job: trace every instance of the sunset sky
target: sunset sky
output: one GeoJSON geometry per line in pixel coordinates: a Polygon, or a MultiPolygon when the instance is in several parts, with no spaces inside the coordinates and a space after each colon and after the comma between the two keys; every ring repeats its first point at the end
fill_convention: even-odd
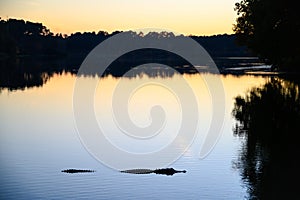
{"type": "Polygon", "coordinates": [[[97,32],[101,30],[112,32],[116,30],[130,30],[148,28],[154,28],[165,29],[187,35],[208,35],[228,33],[232,33],[232,26],[235,22],[236,14],[234,10],[234,4],[240,0],[184,0],[186,1],[167,0],[76,0],[0,0],[0,15],[2,19],[13,18],[22,19],[35,22],[41,22],[49,28],[53,33],[65,33],[69,34],[75,32],[93,31],[97,32]]]}

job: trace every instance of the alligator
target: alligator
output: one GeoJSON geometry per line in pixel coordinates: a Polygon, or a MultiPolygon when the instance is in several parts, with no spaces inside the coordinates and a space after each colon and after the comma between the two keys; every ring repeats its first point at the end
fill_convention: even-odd
{"type": "Polygon", "coordinates": [[[79,169],[65,169],[67,170],[63,170],[60,172],[69,173],[91,173],[96,171],[93,170],[79,169]]]}
{"type": "Polygon", "coordinates": [[[166,175],[170,176],[176,173],[186,173],[186,170],[179,170],[179,171],[172,168],[165,168],[161,169],[157,169],[153,170],[149,169],[133,169],[120,171],[123,173],[140,174],[149,174],[153,173],[158,174],[166,175]]]}

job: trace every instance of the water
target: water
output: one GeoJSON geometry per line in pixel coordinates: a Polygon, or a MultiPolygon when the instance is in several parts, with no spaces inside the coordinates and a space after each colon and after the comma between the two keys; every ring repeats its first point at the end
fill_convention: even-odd
{"type": "MultiPolygon", "coordinates": [[[[76,75],[69,73],[52,74],[41,86],[26,87],[22,89],[9,90],[5,87],[1,89],[0,98],[1,111],[0,116],[0,169],[0,199],[7,199],[242,199],[249,198],[248,186],[236,164],[240,157],[245,138],[234,136],[234,129],[236,122],[231,113],[234,107],[234,98],[239,95],[244,95],[249,89],[260,86],[267,82],[270,77],[248,75],[236,76],[229,75],[189,74],[183,75],[195,93],[199,106],[199,111],[202,116],[196,139],[182,157],[168,166],[180,170],[186,170],[188,173],[180,173],[169,176],[154,174],[125,174],[104,165],[93,157],[86,149],[81,142],[76,129],[73,111],[73,92],[76,75]],[[217,77],[222,81],[225,93],[225,111],[224,122],[220,138],[211,152],[203,159],[199,159],[199,151],[203,142],[204,134],[209,126],[212,106],[210,101],[210,94],[206,91],[202,76],[217,77]],[[67,174],[60,171],[68,168],[96,170],[94,173],[67,174]]],[[[122,80],[126,84],[151,78],[144,76],[133,78],[107,76],[102,78],[95,95],[95,113],[99,120],[103,109],[107,112],[105,105],[111,96],[110,92],[117,83],[122,80]],[[99,105],[101,97],[104,97],[103,106],[99,105]],[[102,89],[107,91],[107,95],[98,91],[102,89]]],[[[177,100],[163,93],[155,98],[148,97],[149,102],[145,101],[137,108],[140,96],[138,94],[129,106],[132,112],[132,120],[147,125],[149,121],[147,109],[153,99],[170,106],[173,115],[179,115],[181,110],[175,109],[177,100]],[[166,99],[171,99],[169,103],[166,99]]],[[[112,136],[113,143],[131,151],[149,151],[153,148],[162,147],[167,140],[156,140],[152,144],[130,147],[127,140],[120,139],[116,136],[112,136]]],[[[175,82],[179,75],[174,75],[169,77],[151,77],[165,82],[175,82]]],[[[81,78],[87,83],[100,78],[87,76],[81,78]]],[[[167,126],[169,134],[173,134],[172,130],[177,127],[167,126]]],[[[116,130],[109,122],[107,129],[116,130]]],[[[150,91],[156,88],[149,88],[145,90],[150,91]]],[[[181,120],[167,115],[174,120],[181,120]]],[[[117,133],[113,130],[111,134],[117,133]]]]}

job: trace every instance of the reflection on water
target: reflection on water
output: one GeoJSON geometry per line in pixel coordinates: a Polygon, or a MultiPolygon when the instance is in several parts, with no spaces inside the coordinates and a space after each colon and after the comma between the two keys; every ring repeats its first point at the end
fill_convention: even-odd
{"type": "Polygon", "coordinates": [[[7,60],[0,60],[0,90],[6,88],[9,90],[16,90],[20,89],[23,90],[26,88],[36,87],[40,87],[44,84],[55,74],[61,74],[66,71],[68,72],[72,72],[74,68],[65,66],[63,60],[52,58],[54,59],[48,59],[50,58],[45,59],[41,57],[42,58],[30,58],[7,60]]]}
{"type": "MultiPolygon", "coordinates": [[[[188,172],[172,176],[159,176],[153,173],[147,174],[135,175],[124,173],[107,168],[90,156],[81,144],[75,129],[72,106],[72,93],[76,77],[71,66],[68,70],[60,62],[44,64],[41,71],[35,70],[40,65],[12,65],[10,69],[1,74],[0,91],[0,199],[89,199],[93,198],[98,199],[244,199],[248,192],[251,198],[266,197],[271,194],[282,196],[281,194],[292,195],[296,185],[291,184],[293,179],[298,173],[295,166],[297,147],[295,136],[299,131],[299,85],[292,81],[277,78],[273,79],[260,76],[204,75],[208,76],[218,76],[223,82],[226,95],[226,108],[225,121],[221,137],[212,152],[203,160],[199,160],[199,150],[203,142],[205,132],[209,128],[211,116],[211,108],[210,95],[200,74],[169,75],[161,69],[152,69],[159,71],[158,75],[149,76],[123,77],[108,76],[101,78],[102,89],[107,91],[102,98],[109,98],[115,84],[122,79],[127,84],[136,81],[156,79],[175,84],[178,76],[183,76],[191,86],[198,100],[201,119],[199,123],[199,137],[182,157],[170,166],[176,169],[184,169],[188,172]],[[245,138],[245,142],[232,135],[232,126],[236,123],[231,114],[233,108],[234,117],[239,121],[235,133],[245,138]],[[96,171],[92,173],[79,173],[69,174],[60,172],[67,169],[89,170],[96,171]],[[250,88],[255,88],[245,97],[234,98],[250,88]],[[238,170],[232,169],[232,159],[235,163],[238,170]],[[59,70],[52,70],[50,66],[58,66],[59,70]],[[259,84],[265,84],[263,88],[258,88],[259,84]],[[245,191],[244,185],[249,187],[245,191]],[[239,181],[244,179],[244,184],[239,181]]],[[[133,119],[147,122],[147,115],[133,101],[132,105],[133,113],[133,119]]],[[[124,147],[133,146],[116,136],[115,143],[124,147]]],[[[171,99],[167,95],[163,94],[155,98],[169,103],[171,99]]],[[[92,79],[100,79],[95,76],[84,76],[83,78],[87,83],[92,79]]],[[[105,113],[99,104],[94,113],[105,113]]],[[[145,145],[131,147],[140,150],[146,150],[145,145]]],[[[144,101],[145,105],[150,103],[151,97],[144,101]]],[[[163,139],[151,145],[158,146],[163,139]]],[[[173,109],[171,115],[175,115],[177,111],[173,109]]],[[[137,95],[135,100],[143,99],[137,95]]],[[[96,94],[95,99],[103,96],[96,94]]],[[[168,106],[173,106],[172,101],[168,106]]]]}
{"type": "Polygon", "coordinates": [[[299,170],[299,146],[297,137],[300,132],[300,95],[299,84],[294,81],[278,78],[271,78],[261,87],[254,87],[244,96],[237,96],[235,99],[235,105],[232,113],[238,122],[235,127],[234,134],[239,136],[244,137],[245,141],[241,150],[239,159],[235,161],[236,167],[240,169],[241,175],[247,186],[250,199],[293,199],[299,196],[298,190],[299,170]]]}
{"type": "MultiPolygon", "coordinates": [[[[0,91],[5,88],[12,90],[23,89],[33,87],[40,87],[48,81],[55,74],[61,74],[67,72],[75,75],[84,59],[84,55],[73,55],[65,58],[53,57],[30,57],[18,58],[10,60],[0,60],[0,91]]],[[[96,76],[100,77],[105,76],[121,77],[125,76],[131,78],[146,75],[153,78],[158,77],[164,77],[162,78],[172,77],[178,73],[181,74],[197,74],[199,71],[203,73],[211,72],[208,66],[213,63],[208,63],[204,66],[193,66],[181,57],[162,51],[155,52],[148,50],[143,51],[134,51],[120,57],[110,64],[103,74],[84,74],[82,75],[92,77],[96,76]],[[160,63],[162,67],[147,65],[147,67],[141,65],[146,63],[160,63]],[[140,59],[136,59],[137,56],[140,59]]],[[[219,67],[220,73],[225,74],[233,70],[225,69],[224,66],[228,66],[235,67],[239,66],[244,67],[245,64],[252,66],[256,63],[247,63],[242,59],[250,60],[246,58],[240,58],[242,63],[230,63],[234,60],[240,60],[237,58],[224,57],[222,58],[215,58],[214,62],[221,63],[219,67]]],[[[236,69],[234,73],[240,74],[236,69]]]]}
{"type": "MultiPolygon", "coordinates": [[[[28,57],[9,60],[0,60],[0,88],[6,88],[10,90],[23,89],[30,87],[39,87],[46,83],[54,74],[61,74],[66,71],[75,75],[84,59],[83,55],[78,56],[71,56],[63,59],[55,57],[51,58],[47,57],[28,57]]],[[[135,52],[126,54],[117,59],[109,66],[107,68],[103,75],[101,74],[82,74],[85,76],[98,76],[98,77],[111,75],[115,77],[121,77],[128,71],[139,65],[146,63],[160,63],[175,69],[180,73],[193,74],[197,72],[195,68],[190,66],[188,62],[181,58],[170,53],[162,52],[156,52],[159,56],[152,56],[149,61],[149,54],[154,53],[146,51],[141,52],[137,51],[135,52]],[[140,56],[140,59],[136,59],[135,56],[140,56]],[[168,58],[166,60],[164,56],[168,58]]],[[[135,77],[144,74],[150,77],[172,77],[174,74],[174,70],[168,70],[168,68],[163,68],[149,67],[148,65],[147,70],[142,67],[137,68],[126,74],[127,77],[135,77]]],[[[201,71],[207,70],[205,69],[201,71]]]]}

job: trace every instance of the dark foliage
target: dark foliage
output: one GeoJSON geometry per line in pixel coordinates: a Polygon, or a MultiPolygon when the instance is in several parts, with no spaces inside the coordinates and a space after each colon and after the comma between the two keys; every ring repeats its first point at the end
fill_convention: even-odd
{"type": "Polygon", "coordinates": [[[255,53],[264,58],[269,60],[273,64],[281,70],[292,71],[300,71],[300,57],[300,13],[298,7],[298,2],[294,0],[243,0],[239,3],[236,3],[235,9],[239,15],[234,26],[234,30],[238,37],[240,44],[247,45],[255,53]]]}
{"type": "MultiPolygon", "coordinates": [[[[104,40],[116,34],[120,33],[120,31],[116,31],[110,34],[104,31],[99,31],[98,33],[92,32],[85,32],[83,33],[77,32],[70,35],[54,34],[41,23],[35,23],[27,21],[14,19],[9,19],[7,20],[0,20],[0,55],[5,56],[32,55],[48,55],[62,56],[69,55],[86,55],[97,45],[104,40]]],[[[235,36],[224,34],[225,35],[205,36],[190,36],[195,40],[201,44],[213,57],[236,56],[246,56],[250,55],[246,48],[244,47],[237,46],[235,42],[235,36]]],[[[134,37],[150,37],[159,39],[161,38],[180,37],[182,36],[176,36],[172,33],[164,32],[159,33],[155,32],[151,32],[144,35],[144,33],[129,32],[134,37]]]]}

